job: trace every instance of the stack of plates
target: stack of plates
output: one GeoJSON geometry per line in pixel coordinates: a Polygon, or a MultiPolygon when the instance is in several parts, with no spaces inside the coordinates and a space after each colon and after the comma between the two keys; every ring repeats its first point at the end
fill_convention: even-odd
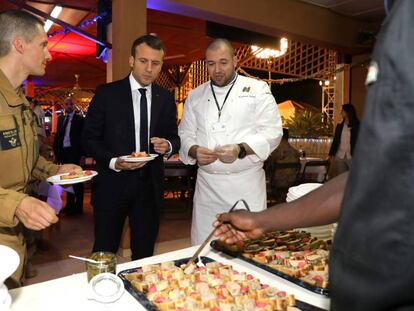
{"type": "MultiPolygon", "coordinates": [[[[316,189],[323,184],[317,183],[305,183],[307,184],[302,184],[298,186],[289,188],[286,200],[288,202],[295,200],[304,195],[316,189]]],[[[332,239],[333,227],[332,223],[329,225],[319,226],[304,228],[298,228],[295,230],[301,231],[303,230],[308,232],[314,237],[320,239],[327,240],[332,239]]]]}
{"type": "Polygon", "coordinates": [[[301,184],[301,185],[289,188],[289,190],[287,194],[287,198],[286,201],[289,202],[294,200],[316,189],[322,185],[321,183],[307,183],[305,184],[301,184]]]}
{"type": "Polygon", "coordinates": [[[20,260],[18,254],[12,249],[4,245],[0,245],[0,256],[1,260],[0,269],[0,310],[9,310],[11,303],[11,298],[6,287],[3,282],[16,270],[19,264],[20,260]]]}

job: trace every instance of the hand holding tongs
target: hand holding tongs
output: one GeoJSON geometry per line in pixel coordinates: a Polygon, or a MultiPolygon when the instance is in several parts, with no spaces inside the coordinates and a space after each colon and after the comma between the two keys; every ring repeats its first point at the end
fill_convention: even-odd
{"type": "MultiPolygon", "coordinates": [[[[217,228],[218,227],[215,227],[205,240],[196,251],[189,261],[187,263],[185,267],[186,268],[192,264],[193,264],[196,259],[204,248],[208,242],[213,236],[217,228]]],[[[239,202],[243,202],[244,205],[246,209],[250,212],[250,209],[247,203],[244,199],[239,199],[239,200],[234,203],[234,204],[228,212],[228,213],[232,212],[239,202]]]]}

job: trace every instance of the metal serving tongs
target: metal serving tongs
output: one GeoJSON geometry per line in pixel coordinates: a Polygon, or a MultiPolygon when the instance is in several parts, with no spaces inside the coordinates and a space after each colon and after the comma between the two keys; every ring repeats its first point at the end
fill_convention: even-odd
{"type": "MultiPolygon", "coordinates": [[[[215,227],[205,240],[196,251],[189,261],[187,263],[184,269],[184,270],[192,264],[194,263],[194,262],[198,257],[201,252],[207,244],[208,242],[213,236],[217,228],[218,227],[215,227]]],[[[234,203],[234,204],[228,212],[229,213],[233,211],[239,202],[241,202],[243,203],[245,208],[250,212],[250,210],[249,206],[245,200],[243,199],[239,199],[239,200],[234,203]]]]}

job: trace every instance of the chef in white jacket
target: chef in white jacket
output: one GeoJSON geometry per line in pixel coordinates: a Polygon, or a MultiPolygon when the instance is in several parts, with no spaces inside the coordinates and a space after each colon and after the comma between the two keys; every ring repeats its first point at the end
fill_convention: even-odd
{"type": "Polygon", "coordinates": [[[206,49],[206,63],[211,80],[203,84],[190,92],[185,103],[183,115],[179,129],[181,141],[180,158],[186,164],[199,164],[195,191],[191,235],[192,245],[200,244],[210,233],[217,214],[228,211],[237,200],[244,199],[248,204],[251,211],[260,211],[266,208],[266,189],[263,163],[278,145],[282,136],[282,124],[277,105],[268,85],[264,82],[239,75],[235,72],[237,60],[230,42],[224,39],[215,39],[206,49]]]}

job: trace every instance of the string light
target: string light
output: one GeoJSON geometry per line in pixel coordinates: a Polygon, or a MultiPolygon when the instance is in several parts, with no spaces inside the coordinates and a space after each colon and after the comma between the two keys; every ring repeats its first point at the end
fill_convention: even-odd
{"type": "Polygon", "coordinates": [[[278,50],[266,48],[265,49],[254,45],[252,46],[251,47],[252,53],[258,58],[262,58],[266,59],[271,58],[275,58],[279,57],[283,55],[287,52],[288,46],[288,40],[285,38],[281,38],[280,43],[280,50],[278,50]]]}
{"type": "Polygon", "coordinates": [[[331,137],[313,138],[305,137],[301,138],[297,137],[291,137],[290,139],[289,137],[289,142],[292,143],[296,144],[299,143],[306,143],[323,144],[329,144],[332,142],[332,138],[331,137]]]}

